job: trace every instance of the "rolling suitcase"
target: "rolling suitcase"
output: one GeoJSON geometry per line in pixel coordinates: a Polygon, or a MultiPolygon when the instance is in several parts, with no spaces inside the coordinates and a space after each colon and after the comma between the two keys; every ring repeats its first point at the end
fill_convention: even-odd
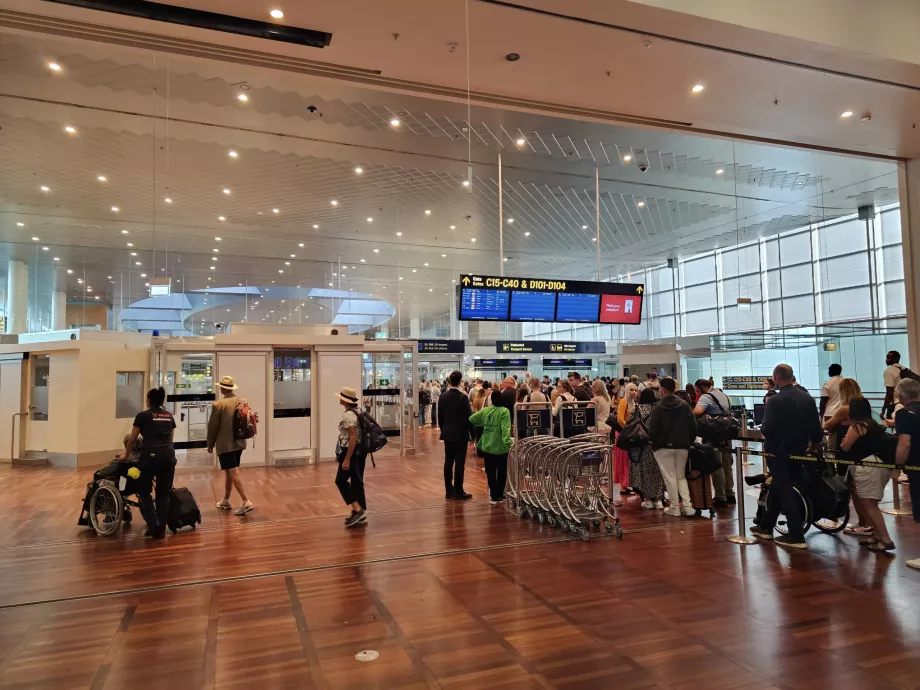
{"type": "Polygon", "coordinates": [[[170,498],[167,525],[173,533],[184,527],[190,526],[194,529],[196,524],[201,524],[201,513],[191,492],[186,488],[173,488],[170,492],[170,498]]]}
{"type": "Polygon", "coordinates": [[[687,474],[687,481],[692,503],[697,516],[701,515],[703,510],[708,510],[711,518],[714,514],[712,485],[710,475],[704,475],[695,470],[687,474]]]}

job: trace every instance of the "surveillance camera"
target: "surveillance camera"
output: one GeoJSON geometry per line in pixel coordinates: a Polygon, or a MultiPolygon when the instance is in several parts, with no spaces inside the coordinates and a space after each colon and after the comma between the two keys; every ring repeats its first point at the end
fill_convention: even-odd
{"type": "Polygon", "coordinates": [[[311,105],[307,107],[307,111],[312,114],[317,112],[318,108],[313,105],[311,105]]]}
{"type": "Polygon", "coordinates": [[[647,164],[639,164],[637,168],[641,171],[639,172],[647,172],[650,166],[647,164]]]}

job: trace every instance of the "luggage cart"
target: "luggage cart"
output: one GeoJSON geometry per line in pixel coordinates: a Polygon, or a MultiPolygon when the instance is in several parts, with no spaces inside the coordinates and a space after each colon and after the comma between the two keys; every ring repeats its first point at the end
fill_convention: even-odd
{"type": "MultiPolygon", "coordinates": [[[[539,433],[521,438],[521,432],[529,431],[521,416],[516,416],[515,443],[510,456],[509,479],[511,490],[510,508],[521,518],[529,518],[561,529],[588,541],[592,536],[592,530],[613,533],[621,539],[623,534],[613,499],[612,463],[613,449],[608,436],[591,432],[560,438],[549,435],[548,424],[537,426],[548,421],[533,415],[531,429],[539,429],[539,433]]],[[[585,412],[584,416],[575,414],[575,424],[566,424],[566,416],[562,417],[562,430],[589,429],[594,426],[594,403],[577,402],[568,406],[570,410],[585,412]]],[[[549,410],[546,403],[521,403],[516,406],[516,415],[549,410]]]]}

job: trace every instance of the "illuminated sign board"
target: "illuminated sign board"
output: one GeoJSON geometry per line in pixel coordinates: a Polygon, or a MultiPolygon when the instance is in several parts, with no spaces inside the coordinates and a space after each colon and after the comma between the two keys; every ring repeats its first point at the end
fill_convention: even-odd
{"type": "Polygon", "coordinates": [[[529,354],[533,353],[540,354],[606,354],[606,342],[567,342],[545,341],[496,341],[496,353],[529,354]]]}
{"type": "Polygon", "coordinates": [[[453,354],[465,352],[465,340],[418,340],[418,353],[451,353],[453,354]]]}

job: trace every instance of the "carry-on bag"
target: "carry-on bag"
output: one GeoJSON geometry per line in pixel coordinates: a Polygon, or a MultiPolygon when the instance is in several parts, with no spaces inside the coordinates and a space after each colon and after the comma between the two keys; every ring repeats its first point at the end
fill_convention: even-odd
{"type": "Polygon", "coordinates": [[[197,504],[191,492],[186,488],[173,488],[170,492],[170,498],[167,525],[173,533],[184,527],[190,526],[194,529],[196,524],[201,524],[201,514],[197,504]]]}

